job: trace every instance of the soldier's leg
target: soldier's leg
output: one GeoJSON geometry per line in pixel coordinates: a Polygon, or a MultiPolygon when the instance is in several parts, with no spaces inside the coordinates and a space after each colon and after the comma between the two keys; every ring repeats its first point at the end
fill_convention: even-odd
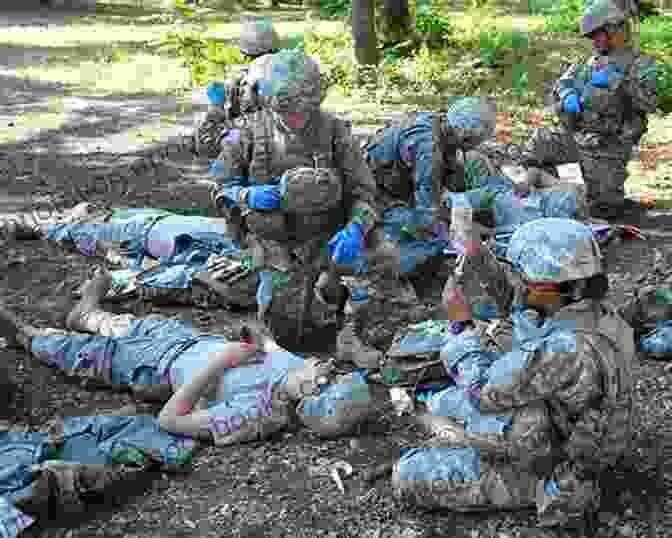
{"type": "Polygon", "coordinates": [[[50,210],[46,213],[36,210],[0,216],[0,236],[17,239],[38,239],[46,236],[50,227],[60,224],[86,223],[103,223],[108,219],[111,213],[107,208],[100,207],[88,202],[83,202],[70,209],[62,211],[50,210]]]}
{"type": "Polygon", "coordinates": [[[609,216],[609,208],[618,216],[618,210],[623,207],[625,194],[624,185],[627,178],[627,161],[630,154],[625,150],[619,152],[619,148],[581,148],[580,151],[582,168],[587,188],[587,196],[590,209],[597,217],[601,213],[609,216]]]}
{"type": "Polygon", "coordinates": [[[459,512],[471,512],[488,510],[529,508],[535,506],[538,480],[532,473],[522,470],[512,465],[495,465],[479,457],[477,450],[463,449],[426,448],[405,456],[393,467],[392,484],[394,496],[403,502],[427,509],[448,509],[459,512]]]}

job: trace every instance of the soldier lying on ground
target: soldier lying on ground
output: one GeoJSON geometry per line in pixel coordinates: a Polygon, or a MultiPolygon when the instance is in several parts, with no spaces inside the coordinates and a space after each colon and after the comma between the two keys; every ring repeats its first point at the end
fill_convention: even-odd
{"type": "Polygon", "coordinates": [[[102,273],[87,283],[83,291],[83,298],[67,316],[66,326],[71,332],[54,329],[40,329],[21,323],[8,311],[0,309],[0,334],[48,364],[74,374],[88,375],[104,384],[115,386],[130,385],[137,398],[168,401],[159,415],[160,424],[166,431],[191,435],[223,445],[263,439],[290,426],[296,415],[300,422],[321,435],[332,436],[347,433],[372,413],[366,381],[357,373],[337,377],[329,364],[312,358],[304,360],[284,350],[260,334],[254,336],[251,343],[232,342],[221,336],[197,334],[185,323],[151,316],[144,319],[107,313],[100,308],[100,301],[111,285],[110,275],[102,273]]]}
{"type": "Polygon", "coordinates": [[[54,213],[44,219],[35,211],[0,217],[0,237],[20,239],[35,239],[44,238],[55,241],[63,241],[76,243],[84,255],[105,255],[109,250],[116,254],[108,256],[111,260],[119,259],[119,251],[129,252],[139,269],[145,255],[157,258],[170,258],[180,253],[186,238],[206,240],[210,238],[223,242],[226,234],[226,222],[220,218],[179,215],[171,212],[146,208],[127,208],[111,209],[83,201],[72,209],[54,213]]]}
{"type": "MultiPolygon", "coordinates": [[[[508,252],[515,272],[502,264],[468,230],[463,234],[466,272],[479,280],[496,301],[499,312],[511,312],[511,317],[487,331],[470,329],[450,341],[443,354],[449,368],[468,355],[494,367],[503,360],[514,373],[506,380],[465,387],[478,416],[463,428],[439,417],[423,417],[440,435],[429,448],[404,455],[394,470],[393,481],[396,496],[425,508],[438,507],[467,512],[493,508],[516,509],[537,505],[540,529],[529,529],[524,536],[539,538],[592,537],[583,531],[585,516],[596,513],[600,503],[599,475],[626,454],[632,439],[631,412],[632,408],[631,367],[634,351],[632,330],[610,305],[603,301],[609,284],[602,270],[600,254],[588,226],[563,219],[542,219],[523,225],[513,236],[508,252]],[[480,413],[487,419],[511,414],[512,421],[500,421],[499,429],[493,430],[493,420],[480,420],[480,413]]],[[[448,289],[443,297],[451,318],[468,322],[473,316],[459,296],[448,289]]]]}

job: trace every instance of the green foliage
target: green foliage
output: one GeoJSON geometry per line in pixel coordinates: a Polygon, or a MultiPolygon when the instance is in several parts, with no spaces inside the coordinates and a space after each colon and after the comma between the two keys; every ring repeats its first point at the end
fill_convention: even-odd
{"type": "Polygon", "coordinates": [[[516,51],[529,48],[529,39],[527,34],[519,31],[484,31],[479,36],[481,60],[487,65],[492,66],[496,65],[498,58],[504,50],[516,51]]]}
{"type": "Polygon", "coordinates": [[[668,51],[672,50],[672,17],[667,16],[645,19],[640,25],[640,44],[642,48],[659,50],[664,51],[668,51]]]}
{"type": "Polygon", "coordinates": [[[454,28],[447,17],[423,11],[416,15],[416,30],[429,46],[438,48],[451,42],[455,32],[454,28]]]}
{"type": "Polygon", "coordinates": [[[352,0],[321,0],[320,5],[320,16],[326,19],[332,19],[349,18],[352,14],[352,0]]]}
{"type": "Polygon", "coordinates": [[[306,54],[315,56],[319,59],[323,79],[328,86],[337,85],[348,96],[353,88],[352,65],[349,60],[352,56],[352,37],[350,32],[345,32],[322,34],[307,32],[305,36],[305,48],[306,54]]]}
{"type": "Polygon", "coordinates": [[[551,14],[545,17],[544,32],[559,33],[563,32],[573,33],[578,31],[577,19],[583,14],[584,8],[584,4],[583,0],[561,0],[548,12],[551,14]]]}
{"type": "Polygon", "coordinates": [[[656,84],[657,102],[658,108],[667,113],[672,112],[672,65],[663,63],[658,63],[656,66],[656,84]]]}

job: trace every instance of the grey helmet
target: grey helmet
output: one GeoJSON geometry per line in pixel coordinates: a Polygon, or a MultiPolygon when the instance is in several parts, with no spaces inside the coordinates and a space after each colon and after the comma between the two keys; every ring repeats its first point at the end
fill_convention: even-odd
{"type": "Polygon", "coordinates": [[[581,32],[585,38],[594,32],[608,26],[615,26],[620,25],[625,22],[626,14],[624,10],[616,3],[612,0],[593,0],[586,3],[586,7],[581,22],[581,32]]]}
{"type": "Polygon", "coordinates": [[[241,19],[240,48],[241,53],[250,56],[256,57],[273,52],[278,42],[278,37],[273,27],[271,18],[267,16],[243,15],[241,19]]]}

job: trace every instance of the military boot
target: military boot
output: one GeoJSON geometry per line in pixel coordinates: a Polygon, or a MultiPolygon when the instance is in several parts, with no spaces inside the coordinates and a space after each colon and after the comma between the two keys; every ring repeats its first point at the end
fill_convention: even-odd
{"type": "Polygon", "coordinates": [[[128,333],[128,323],[131,315],[116,315],[102,310],[100,304],[112,285],[112,278],[109,272],[101,271],[81,287],[81,299],[66,318],[66,326],[69,330],[109,336],[122,337],[128,333]]]}
{"type": "Polygon", "coordinates": [[[17,213],[19,214],[0,216],[0,239],[9,240],[24,240],[39,239],[43,234],[42,228],[36,220],[28,213],[17,213]]]}

